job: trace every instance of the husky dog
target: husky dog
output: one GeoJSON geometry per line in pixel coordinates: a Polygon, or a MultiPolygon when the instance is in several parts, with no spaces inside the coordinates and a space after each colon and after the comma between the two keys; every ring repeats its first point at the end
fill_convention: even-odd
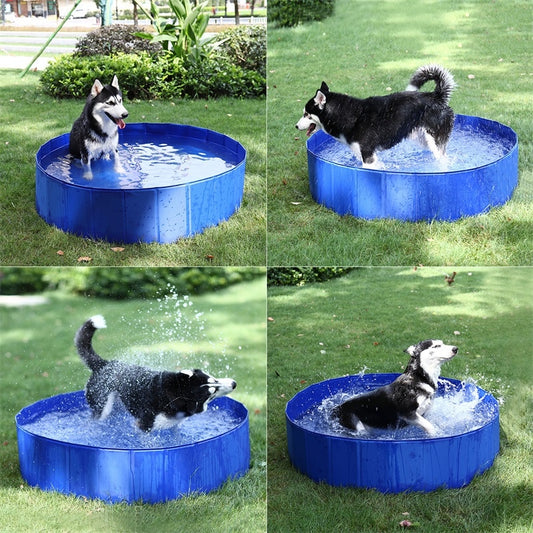
{"type": "Polygon", "coordinates": [[[436,432],[434,426],[422,416],[430,409],[436,389],[442,363],[453,358],[459,349],[455,346],[446,345],[440,340],[426,340],[410,347],[405,350],[411,357],[405,371],[391,383],[355,397],[334,408],[331,413],[345,427],[359,431],[365,430],[367,426],[381,428],[392,428],[401,427],[407,424],[418,426],[425,430],[428,435],[432,435],[436,432]]]}
{"type": "Polygon", "coordinates": [[[437,65],[426,65],[418,69],[413,75],[405,91],[383,96],[377,96],[361,99],[338,93],[330,92],[328,85],[324,81],[314,97],[310,99],[305,106],[303,115],[296,125],[299,130],[306,130],[309,137],[315,130],[321,129],[338,140],[348,145],[356,157],[362,161],[363,167],[374,168],[378,167],[376,152],[391,148],[407,137],[412,137],[431,151],[436,159],[443,159],[454,124],[454,112],[448,105],[451,94],[456,85],[450,72],[437,65]],[[419,89],[430,80],[435,81],[435,89],[431,92],[420,92],[419,89]]]}
{"type": "Polygon", "coordinates": [[[236,382],[228,378],[217,379],[197,369],[174,372],[164,371],[160,372],[114,360],[109,361],[102,358],[92,348],[92,340],[95,330],[106,327],[105,320],[100,314],[86,321],[79,329],[75,337],[75,344],[82,360],[92,371],[85,390],[85,396],[95,418],[104,419],[110,414],[115,400],[120,399],[126,408],[135,418],[140,429],[147,432],[153,429],[169,428],[177,424],[185,418],[204,411],[211,400],[228,394],[236,388],[236,382]]]}
{"type": "Polygon", "coordinates": [[[103,85],[97,78],[94,82],[81,115],[74,123],[70,134],[69,151],[75,158],[80,158],[84,166],[88,166],[92,159],[103,157],[108,160],[112,155],[116,159],[118,143],[118,128],[123,129],[125,125],[124,120],[129,114],[123,104],[122,96],[116,74],[109,85],[103,85]]]}

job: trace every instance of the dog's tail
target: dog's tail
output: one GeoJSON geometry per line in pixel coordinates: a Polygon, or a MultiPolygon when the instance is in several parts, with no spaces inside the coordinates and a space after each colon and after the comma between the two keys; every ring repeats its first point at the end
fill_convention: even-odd
{"type": "Polygon", "coordinates": [[[107,361],[101,358],[94,350],[92,346],[92,339],[94,334],[97,329],[106,328],[106,323],[104,317],[100,315],[96,315],[85,322],[76,333],[74,341],[79,355],[86,365],[93,371],[97,371],[104,367],[107,363],[107,361]]]}
{"type": "Polygon", "coordinates": [[[452,75],[448,70],[438,65],[432,64],[420,67],[413,75],[410,80],[409,84],[406,89],[408,91],[417,91],[428,81],[432,80],[436,83],[434,94],[436,98],[446,104],[448,104],[452,93],[456,86],[456,84],[452,75]]]}

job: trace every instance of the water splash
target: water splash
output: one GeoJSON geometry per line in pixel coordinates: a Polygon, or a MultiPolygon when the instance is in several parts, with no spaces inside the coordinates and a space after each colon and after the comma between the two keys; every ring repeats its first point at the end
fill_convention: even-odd
{"type": "Polygon", "coordinates": [[[229,411],[210,405],[206,411],[183,420],[180,424],[171,428],[156,430],[146,433],[138,429],[133,418],[120,402],[116,402],[111,415],[103,421],[94,420],[90,408],[46,412],[22,427],[26,430],[37,435],[64,442],[113,449],[157,449],[191,444],[219,436],[234,428],[242,421],[229,411]]]}
{"type": "MultiPolygon", "coordinates": [[[[379,170],[415,173],[434,173],[460,171],[476,168],[495,162],[507,154],[512,147],[512,143],[502,137],[478,130],[470,126],[464,126],[458,127],[456,123],[447,148],[447,157],[439,162],[429,150],[425,150],[414,140],[407,139],[390,149],[377,153],[380,164],[379,170]]],[[[318,157],[337,164],[350,167],[361,167],[361,161],[357,159],[346,145],[328,136],[325,142],[315,149],[315,153],[318,157]]]]}
{"type": "MultiPolygon", "coordinates": [[[[472,380],[462,381],[459,387],[446,380],[441,379],[431,410],[424,415],[436,428],[435,437],[447,437],[473,431],[487,424],[497,415],[497,409],[493,403],[483,402],[487,393],[480,395],[480,390],[472,380]]],[[[368,383],[352,391],[338,392],[323,399],[320,403],[316,404],[294,422],[300,426],[306,429],[326,435],[367,439],[392,440],[409,440],[427,438],[427,434],[420,428],[412,426],[395,429],[372,429],[367,432],[359,432],[345,428],[335,419],[331,417],[331,412],[334,407],[358,394],[374,389],[375,385],[368,383]]]]}
{"type": "Polygon", "coordinates": [[[142,313],[134,316],[121,317],[121,322],[125,323],[133,330],[141,332],[142,344],[123,348],[115,358],[157,370],[173,370],[198,368],[217,377],[232,377],[231,373],[234,366],[235,357],[227,353],[227,340],[215,334],[206,324],[212,309],[205,311],[198,308],[190,296],[180,294],[179,290],[170,283],[154,300],[149,300],[144,303],[142,313]]]}

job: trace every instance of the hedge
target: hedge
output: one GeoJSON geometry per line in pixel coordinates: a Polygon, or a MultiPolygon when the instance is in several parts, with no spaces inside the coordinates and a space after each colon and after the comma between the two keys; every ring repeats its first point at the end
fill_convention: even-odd
{"type": "Polygon", "coordinates": [[[73,269],[63,268],[29,268],[5,267],[0,270],[0,294],[20,294],[40,292],[47,290],[62,290],[66,292],[94,297],[101,297],[115,299],[159,297],[171,291],[177,294],[198,294],[219,290],[244,281],[248,281],[265,274],[265,269],[260,267],[241,268],[233,267],[185,268],[77,268],[73,269]]]}
{"type": "Polygon", "coordinates": [[[269,20],[276,25],[284,27],[290,27],[298,24],[316,20],[322,20],[332,15],[334,7],[335,0],[269,0],[268,9],[269,20]]]}

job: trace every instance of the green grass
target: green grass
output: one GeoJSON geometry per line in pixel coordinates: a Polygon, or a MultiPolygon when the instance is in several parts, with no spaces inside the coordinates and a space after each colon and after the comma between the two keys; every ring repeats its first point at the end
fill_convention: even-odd
{"type": "Polygon", "coordinates": [[[315,532],[328,531],[369,533],[400,530],[399,522],[406,519],[418,524],[414,531],[432,533],[457,532],[514,533],[532,531],[533,514],[530,503],[533,495],[531,400],[531,355],[532,331],[531,268],[458,268],[455,284],[447,286],[442,268],[358,268],[345,277],[323,283],[294,288],[270,288],[268,298],[268,512],[269,530],[287,533],[304,531],[315,532]],[[491,468],[462,489],[442,489],[429,493],[382,494],[376,491],[316,484],[293,468],[288,460],[284,412],[287,401],[306,386],[326,379],[361,372],[402,372],[406,364],[405,347],[425,338],[440,338],[459,347],[459,355],[443,367],[441,375],[458,379],[471,378],[503,402],[500,408],[500,452],[491,468]]]}
{"type": "Polygon", "coordinates": [[[0,467],[0,529],[4,532],[97,532],[108,531],[129,533],[149,531],[170,532],[185,530],[193,532],[211,531],[232,532],[261,532],[266,530],[266,435],[265,281],[263,277],[222,291],[190,298],[194,305],[182,311],[191,330],[184,335],[188,342],[177,342],[170,332],[175,330],[174,302],[129,300],[120,302],[69,296],[58,292],[45,293],[48,303],[34,307],[7,308],[0,305],[0,353],[2,372],[0,376],[0,467]],[[21,408],[42,398],[83,388],[89,374],[75,353],[72,337],[83,320],[99,312],[106,317],[108,328],[100,332],[95,340],[96,349],[104,356],[139,362],[156,362],[169,369],[209,363],[209,371],[216,375],[231,375],[239,384],[232,397],[246,405],[250,415],[251,468],[243,478],[227,483],[218,491],[157,505],[127,504],[108,505],[98,500],[88,500],[28,487],[20,476],[14,416],[21,408]],[[202,313],[203,331],[193,317],[197,311],[202,313]],[[138,354],[149,354],[139,361],[138,354]]]}
{"type": "Polygon", "coordinates": [[[225,99],[209,101],[139,101],[127,102],[131,122],[169,122],[189,124],[219,131],[236,139],[247,149],[247,165],[244,194],[241,207],[232,217],[218,226],[206,229],[202,234],[167,245],[151,244],[126,245],[123,252],[112,251],[116,244],[82,238],[67,234],[45,223],[35,211],[35,155],[40,145],[53,137],[68,132],[83,107],[82,100],[54,100],[40,92],[37,73],[30,73],[21,80],[17,71],[0,71],[0,179],[1,183],[0,202],[0,264],[19,265],[77,265],[78,257],[90,257],[92,265],[127,266],[207,265],[264,265],[266,234],[266,156],[265,101],[225,99]]]}
{"type": "Polygon", "coordinates": [[[275,265],[505,265],[530,265],[533,258],[533,191],[532,124],[528,110],[533,106],[531,87],[531,13],[528,1],[493,2],[488,0],[444,3],[426,0],[386,0],[382,2],[338,0],[333,18],[291,29],[268,28],[268,96],[267,100],[268,150],[268,265],[275,265]],[[404,89],[411,74],[418,66],[432,62],[441,63],[452,71],[459,86],[450,102],[456,113],[480,116],[507,124],[515,130],[519,139],[519,184],[510,202],[483,215],[461,219],[456,222],[411,223],[389,220],[366,221],[348,216],[343,217],[313,202],[309,191],[305,139],[305,132],[297,132],[295,125],[308,98],[314,95],[322,80],[326,80],[331,89],[363,97],[404,89]]]}

